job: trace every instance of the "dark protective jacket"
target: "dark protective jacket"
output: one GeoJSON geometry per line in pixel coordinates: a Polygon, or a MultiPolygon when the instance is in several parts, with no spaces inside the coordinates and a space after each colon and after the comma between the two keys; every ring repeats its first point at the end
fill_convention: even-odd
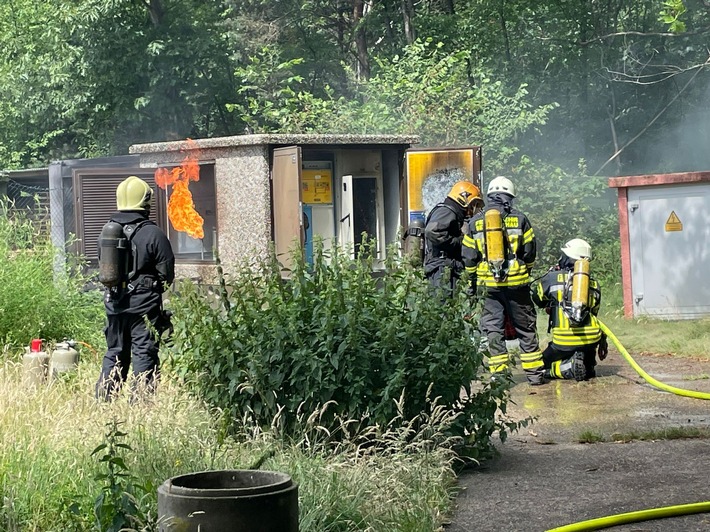
{"type": "Polygon", "coordinates": [[[426,253],[424,263],[425,274],[442,267],[451,267],[455,269],[461,267],[461,246],[463,235],[461,228],[464,223],[466,210],[453,199],[447,197],[444,201],[433,208],[428,217],[425,226],[426,253]]]}
{"type": "Polygon", "coordinates": [[[602,339],[602,333],[597,318],[601,300],[601,292],[598,282],[590,276],[589,285],[588,307],[590,311],[584,321],[579,325],[571,323],[562,306],[566,286],[574,269],[574,261],[564,256],[558,265],[532,285],[532,295],[534,303],[540,307],[550,307],[549,330],[552,334],[552,346],[561,351],[574,351],[579,347],[595,345],[602,339]]]}
{"type": "MultiPolygon", "coordinates": [[[[173,282],[175,275],[175,260],[171,244],[164,232],[152,222],[147,222],[137,230],[132,238],[132,246],[136,252],[135,261],[136,266],[135,275],[129,280],[126,288],[118,287],[106,290],[104,300],[107,314],[118,314],[127,313],[143,315],[153,308],[162,304],[162,294],[165,288],[173,282]]],[[[122,225],[137,224],[148,219],[147,214],[142,211],[120,211],[113,214],[110,219],[122,225]]]]}
{"type": "Polygon", "coordinates": [[[506,194],[499,193],[488,197],[489,201],[484,210],[474,215],[467,225],[462,243],[462,256],[465,269],[469,274],[477,276],[478,284],[491,288],[524,286],[530,282],[530,274],[536,258],[536,240],[533,229],[527,217],[521,212],[512,207],[511,198],[506,194]],[[506,266],[507,270],[507,276],[499,281],[495,280],[488,263],[486,255],[484,213],[493,208],[502,213],[507,243],[505,247],[507,256],[506,266]]]}

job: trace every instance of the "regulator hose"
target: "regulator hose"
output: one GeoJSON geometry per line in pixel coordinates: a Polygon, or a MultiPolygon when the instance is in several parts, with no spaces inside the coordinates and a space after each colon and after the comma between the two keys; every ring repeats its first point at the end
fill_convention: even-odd
{"type": "Polygon", "coordinates": [[[598,321],[600,328],[614,344],[625,359],[634,370],[647,382],[653,386],[665,391],[679,395],[699,399],[710,400],[710,393],[701,392],[674,387],[663,383],[653,378],[641,368],[631,356],[615,335],[599,320],[598,321]]]}
{"type": "MultiPolygon", "coordinates": [[[[570,524],[548,530],[547,532],[580,532],[598,530],[619,525],[669,517],[673,517],[698,513],[710,512],[710,501],[655,508],[613,515],[570,524]]],[[[602,322],[598,320],[600,328],[614,344],[625,359],[638,374],[650,384],[662,390],[679,395],[706,400],[710,398],[710,394],[706,393],[678,388],[667,385],[653,378],[638,365],[618,339],[602,322]]]]}

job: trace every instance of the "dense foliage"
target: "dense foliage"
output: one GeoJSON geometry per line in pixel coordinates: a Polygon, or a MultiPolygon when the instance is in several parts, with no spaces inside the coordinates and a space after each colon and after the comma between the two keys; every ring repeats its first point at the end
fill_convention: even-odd
{"type": "Polygon", "coordinates": [[[402,425],[439,405],[457,414],[447,431],[469,447],[469,452],[479,457],[492,452],[491,435],[498,429],[504,439],[508,427],[495,415],[498,408],[505,413],[506,383],[483,384],[487,373],[482,367],[483,353],[477,349],[479,334],[475,325],[464,320],[466,297],[443,304],[417,270],[392,263],[386,276],[373,276],[370,261],[350,258],[336,250],[329,259],[321,248],[316,250],[311,268],[298,259],[288,281],[282,281],[276,263],[244,269],[217,292],[222,294],[213,306],[198,287],[186,282],[171,303],[174,308],[173,368],[210,403],[232,413],[236,419],[250,418],[260,425],[269,426],[276,418],[287,437],[299,434],[299,414],[322,411],[318,420],[328,432],[341,425],[343,419],[357,420],[382,427],[402,425]]]}
{"type": "Polygon", "coordinates": [[[67,264],[55,261],[56,250],[50,241],[46,229],[47,221],[39,222],[29,217],[25,211],[9,209],[4,202],[0,206],[0,282],[3,288],[0,292],[0,340],[5,347],[17,348],[29,345],[31,338],[42,338],[49,342],[57,342],[67,338],[83,339],[88,342],[101,335],[104,314],[101,294],[95,291],[87,292],[82,291],[84,280],[80,273],[67,264]]]}
{"type": "Polygon", "coordinates": [[[15,0],[0,4],[0,167],[12,168],[43,164],[58,158],[124,153],[131,143],[191,137],[206,137],[269,129],[305,131],[337,127],[342,132],[402,128],[422,134],[424,144],[453,143],[484,144],[489,170],[513,162],[496,154],[512,149],[575,173],[578,159],[586,160],[591,174],[605,174],[698,169],[709,164],[706,146],[709,138],[707,34],[710,30],[709,4],[702,0],[625,0],[533,3],[523,0],[334,1],[268,0],[156,0],[120,3],[114,0],[15,0]],[[502,127],[498,122],[541,111],[548,115],[544,124],[533,120],[528,128],[502,127]],[[437,42],[436,61],[429,61],[421,48],[437,42]]]}

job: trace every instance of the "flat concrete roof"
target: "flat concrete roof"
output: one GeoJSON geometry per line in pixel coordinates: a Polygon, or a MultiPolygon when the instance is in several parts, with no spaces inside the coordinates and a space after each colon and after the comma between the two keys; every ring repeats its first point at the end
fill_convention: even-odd
{"type": "Polygon", "coordinates": [[[370,145],[408,145],[420,143],[419,136],[409,135],[361,135],[339,134],[255,134],[210,138],[139,144],[132,145],[129,149],[130,154],[156,153],[182,151],[188,149],[227,148],[237,146],[264,145],[370,145]]]}
{"type": "Polygon", "coordinates": [[[649,186],[679,184],[693,183],[710,181],[710,170],[703,172],[687,172],[677,173],[640,175],[609,178],[608,185],[612,188],[623,188],[645,186],[649,186]]]}

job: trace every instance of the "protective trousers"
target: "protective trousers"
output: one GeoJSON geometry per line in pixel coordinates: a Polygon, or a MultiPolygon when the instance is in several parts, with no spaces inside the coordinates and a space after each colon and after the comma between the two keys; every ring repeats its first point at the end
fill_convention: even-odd
{"type": "Polygon", "coordinates": [[[544,367],[536,327],[536,312],[533,305],[528,285],[512,287],[489,287],[486,292],[480,325],[483,334],[487,337],[489,345],[489,368],[492,373],[498,373],[508,369],[509,357],[505,341],[505,319],[506,313],[512,322],[521,350],[520,358],[522,367],[530,384],[540,384],[544,382],[544,367]]]}
{"type": "Polygon", "coordinates": [[[597,344],[580,346],[573,351],[557,349],[551,342],[542,353],[545,369],[551,378],[564,379],[587,380],[596,376],[595,368],[596,364],[596,352],[597,344]],[[581,372],[581,377],[577,374],[580,370],[575,367],[580,361],[583,365],[581,372]]]}
{"type": "MultiPolygon", "coordinates": [[[[105,335],[108,348],[103,360],[101,373],[96,386],[96,396],[101,399],[110,400],[120,389],[128,376],[129,368],[132,361],[136,390],[151,392],[155,389],[156,381],[159,375],[159,346],[151,330],[147,327],[144,315],[128,313],[107,315],[107,324],[105,330],[105,335]]],[[[151,324],[155,325],[160,317],[161,308],[153,309],[146,315],[151,324]]]]}
{"type": "Polygon", "coordinates": [[[462,263],[449,259],[440,258],[433,261],[425,266],[425,277],[431,282],[432,287],[441,291],[441,296],[444,301],[453,297],[457,283],[460,278],[461,272],[463,269],[462,263]]]}

